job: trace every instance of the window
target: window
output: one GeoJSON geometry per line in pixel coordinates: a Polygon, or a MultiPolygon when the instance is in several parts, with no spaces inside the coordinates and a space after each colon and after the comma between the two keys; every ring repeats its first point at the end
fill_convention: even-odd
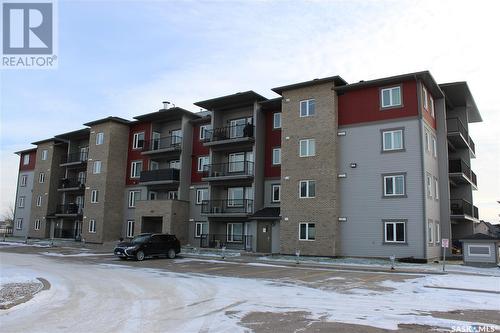
{"type": "Polygon", "coordinates": [[[128,220],[127,223],[126,237],[128,238],[132,238],[134,234],[135,221],[133,220],[128,220]]]}
{"type": "Polygon", "coordinates": [[[96,233],[96,221],[94,219],[90,219],[89,222],[89,233],[96,233]]]}
{"type": "Polygon", "coordinates": [[[272,187],[272,202],[280,202],[280,187],[282,187],[278,184],[273,184],[272,187]]]}
{"type": "Polygon", "coordinates": [[[437,142],[435,137],[433,135],[432,138],[432,149],[433,157],[437,158],[437,142]]]}
{"type": "Polygon", "coordinates": [[[208,188],[200,188],[196,190],[196,204],[202,204],[203,201],[208,200],[209,194],[208,188]]]}
{"type": "Polygon", "coordinates": [[[246,154],[243,152],[241,153],[233,153],[229,154],[228,160],[229,162],[228,168],[229,172],[244,172],[245,170],[245,158],[246,154]]]}
{"type": "Polygon", "coordinates": [[[428,93],[425,87],[423,87],[423,106],[425,110],[428,110],[428,93]]]}
{"type": "Polygon", "coordinates": [[[280,165],[281,163],[281,148],[273,148],[272,155],[272,164],[275,165],[280,165]]]}
{"type": "Polygon", "coordinates": [[[227,242],[242,242],[243,238],[243,224],[241,223],[228,223],[227,226],[227,242]]]}
{"type": "Polygon", "coordinates": [[[45,173],[41,172],[39,174],[39,183],[44,183],[45,181],[45,173]]]}
{"type": "Polygon", "coordinates": [[[171,200],[177,200],[178,198],[178,191],[168,191],[167,194],[168,199],[171,200]]]}
{"type": "Polygon", "coordinates": [[[303,180],[299,182],[299,197],[302,198],[314,198],[315,196],[315,181],[313,180],[303,180]]]}
{"type": "Polygon", "coordinates": [[[180,170],[180,160],[172,160],[170,161],[169,162],[169,167],[172,169],[176,169],[180,170]]]}
{"type": "Polygon", "coordinates": [[[17,220],[16,218],[16,230],[21,230],[22,228],[22,224],[23,220],[22,218],[18,218],[17,220]]]}
{"type": "Polygon", "coordinates": [[[405,176],[406,175],[403,174],[399,175],[388,175],[383,177],[384,181],[384,197],[404,196],[406,194],[405,191],[405,176]]]}
{"type": "Polygon", "coordinates": [[[230,207],[239,207],[243,206],[244,193],[245,191],[244,187],[230,187],[232,188],[228,188],[228,199],[227,206],[230,207]]]}
{"type": "Polygon", "coordinates": [[[43,160],[47,160],[48,158],[48,151],[49,150],[46,149],[42,150],[41,159],[43,160]]]}
{"type": "Polygon", "coordinates": [[[246,129],[248,124],[251,124],[253,120],[252,117],[248,117],[250,118],[245,118],[235,119],[230,121],[230,131],[229,135],[231,139],[236,138],[248,137],[252,137],[254,133],[250,131],[252,130],[244,130],[246,129]]]}
{"type": "Polygon", "coordinates": [[[487,257],[491,256],[490,247],[489,245],[485,245],[473,244],[475,245],[470,244],[469,246],[468,244],[468,250],[469,256],[480,256],[487,257]]]}
{"type": "Polygon", "coordinates": [[[434,178],[434,189],[435,199],[438,200],[439,198],[439,183],[437,178],[434,178]]]}
{"type": "Polygon", "coordinates": [[[150,191],[149,194],[149,200],[157,200],[157,192],[153,191],[150,191]]]}
{"type": "Polygon", "coordinates": [[[170,134],[171,134],[171,141],[172,145],[179,145],[182,141],[182,130],[180,129],[176,130],[172,130],[170,134]]]}
{"type": "Polygon", "coordinates": [[[40,224],[41,226],[40,219],[36,219],[34,222],[34,229],[36,230],[40,230],[40,224]]]}
{"type": "Polygon", "coordinates": [[[299,156],[301,157],[305,157],[314,156],[315,154],[315,139],[304,139],[299,141],[299,156]]]}
{"type": "Polygon", "coordinates": [[[159,163],[156,161],[152,161],[151,159],[150,164],[150,169],[148,170],[158,170],[159,168],[159,163]]]}
{"type": "Polygon", "coordinates": [[[30,155],[28,154],[24,154],[23,157],[23,165],[28,165],[30,162],[30,155]]]}
{"type": "Polygon", "coordinates": [[[204,235],[208,234],[208,223],[206,222],[196,222],[195,225],[195,238],[198,238],[204,235]]]}
{"type": "Polygon", "coordinates": [[[102,145],[104,142],[104,134],[103,132],[99,132],[98,134],[97,132],[96,139],[96,145],[102,145]]]}
{"type": "Polygon", "coordinates": [[[20,208],[24,208],[25,204],[25,198],[24,196],[20,196],[18,202],[18,207],[20,208]]]}
{"type": "Polygon", "coordinates": [[[281,113],[279,112],[273,114],[273,129],[280,129],[281,127],[281,113]]]}
{"type": "Polygon", "coordinates": [[[132,148],[134,149],[138,149],[143,148],[144,144],[144,136],[145,138],[144,132],[133,133],[133,141],[132,148]]]}
{"type": "Polygon", "coordinates": [[[401,100],[401,87],[397,86],[399,87],[393,87],[381,89],[381,100],[382,108],[394,107],[402,105],[401,100]]]}
{"type": "Polygon", "coordinates": [[[439,221],[435,221],[435,244],[439,244],[441,240],[440,235],[440,225],[439,221]]]}
{"type": "Polygon", "coordinates": [[[199,137],[200,140],[205,140],[210,138],[210,132],[212,129],[212,125],[210,124],[206,125],[204,125],[200,126],[200,130],[199,137]]]}
{"type": "Polygon", "coordinates": [[[91,193],[91,203],[98,203],[98,190],[92,190],[91,193]]]}
{"type": "Polygon", "coordinates": [[[406,241],[406,233],[405,229],[406,223],[401,221],[384,221],[384,242],[387,243],[405,243],[406,241]]]}
{"type": "Polygon", "coordinates": [[[203,172],[205,168],[205,166],[208,166],[209,164],[209,156],[201,156],[199,157],[198,158],[198,166],[197,171],[199,172],[203,172]]]}
{"type": "Polygon", "coordinates": [[[306,100],[300,101],[300,117],[304,117],[313,116],[315,113],[315,99],[308,99],[310,100],[306,100]]]}
{"type": "Polygon", "coordinates": [[[136,201],[141,199],[141,191],[133,190],[131,191],[129,191],[128,206],[130,208],[134,208],[136,203],[136,201]]]}
{"type": "Polygon", "coordinates": [[[427,196],[428,198],[432,198],[432,177],[428,174],[426,174],[426,190],[427,196]]]}
{"type": "Polygon", "coordinates": [[[37,207],[41,207],[42,203],[42,196],[38,196],[36,201],[36,205],[37,207]]]}
{"type": "Polygon", "coordinates": [[[432,96],[430,98],[430,110],[432,117],[435,117],[435,111],[434,100],[432,96]]]}
{"type": "Polygon", "coordinates": [[[131,164],[131,173],[130,178],[139,178],[142,171],[142,167],[143,163],[142,161],[132,161],[131,164]]]}
{"type": "Polygon", "coordinates": [[[430,245],[434,244],[434,225],[431,219],[428,220],[427,229],[427,236],[428,242],[430,245]]]}
{"type": "Polygon", "coordinates": [[[93,174],[99,174],[101,173],[101,169],[102,165],[101,161],[97,160],[93,162],[93,174]]]}
{"type": "Polygon", "coordinates": [[[391,151],[400,150],[404,149],[403,136],[403,132],[402,128],[397,130],[387,130],[382,132],[383,147],[383,151],[391,151]]]}
{"type": "Polygon", "coordinates": [[[299,240],[315,240],[315,223],[300,223],[299,228],[299,240]]]}
{"type": "Polygon", "coordinates": [[[426,130],[425,132],[425,147],[427,152],[430,152],[430,135],[426,130]]]}
{"type": "Polygon", "coordinates": [[[25,187],[27,183],[27,179],[28,177],[27,175],[23,175],[21,176],[20,185],[21,187],[25,187]]]}

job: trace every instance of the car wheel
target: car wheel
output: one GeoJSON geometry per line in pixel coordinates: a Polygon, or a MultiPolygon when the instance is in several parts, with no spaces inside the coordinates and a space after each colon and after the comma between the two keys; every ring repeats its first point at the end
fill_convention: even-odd
{"type": "Polygon", "coordinates": [[[167,253],[167,257],[170,259],[174,259],[176,257],[176,253],[174,249],[169,249],[167,253]]]}
{"type": "Polygon", "coordinates": [[[145,260],[144,259],[145,256],[143,251],[138,251],[136,254],[136,259],[139,261],[145,260]]]}

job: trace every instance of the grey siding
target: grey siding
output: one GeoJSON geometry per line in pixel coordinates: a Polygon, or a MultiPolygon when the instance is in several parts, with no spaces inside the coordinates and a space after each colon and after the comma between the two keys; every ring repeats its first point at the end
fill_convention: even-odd
{"type": "Polygon", "coordinates": [[[466,264],[475,263],[487,263],[494,264],[498,262],[498,249],[494,243],[481,242],[469,241],[464,241],[463,246],[464,252],[463,250],[464,261],[466,264]],[[485,246],[489,247],[490,256],[469,255],[469,246],[478,246],[485,247],[485,246]]]}
{"type": "Polygon", "coordinates": [[[271,179],[266,179],[264,183],[264,207],[279,207],[281,203],[277,202],[273,202],[272,199],[272,185],[279,185],[280,183],[280,179],[270,180],[271,179]]]}
{"type": "MultiPolygon", "coordinates": [[[[188,244],[197,247],[201,244],[199,238],[195,238],[195,222],[208,222],[207,217],[201,214],[201,205],[196,205],[196,195],[197,189],[205,188],[209,189],[209,194],[210,192],[208,182],[203,184],[198,184],[190,186],[189,195],[189,212],[188,231],[187,229],[188,237],[188,244]]],[[[208,232],[210,232],[210,225],[208,225],[208,232]]]]}
{"type": "Polygon", "coordinates": [[[30,223],[35,223],[30,220],[31,215],[32,195],[34,179],[35,175],[33,171],[20,171],[18,178],[17,190],[17,194],[15,204],[15,208],[13,230],[13,235],[17,237],[26,237],[28,234],[30,223]],[[22,229],[16,229],[16,222],[18,219],[22,219],[22,229]],[[21,179],[23,176],[27,176],[26,186],[20,186],[21,179]],[[19,207],[19,198],[24,196],[24,208],[19,207]]]}

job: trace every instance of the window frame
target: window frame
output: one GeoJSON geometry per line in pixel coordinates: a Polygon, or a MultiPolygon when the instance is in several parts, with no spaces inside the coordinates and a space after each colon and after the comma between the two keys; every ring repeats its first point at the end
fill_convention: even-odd
{"type": "Polygon", "coordinates": [[[133,134],[132,145],[132,149],[135,150],[141,149],[144,148],[145,134],[144,130],[139,132],[134,132],[133,134]],[[141,141],[139,138],[142,134],[143,140],[142,138],[142,146],[139,146],[140,141],[141,141]]]}
{"type": "Polygon", "coordinates": [[[440,222],[438,221],[434,221],[435,235],[435,244],[438,245],[439,245],[441,241],[440,228],[440,222]]]}
{"type": "Polygon", "coordinates": [[[140,173],[142,172],[143,168],[143,161],[141,160],[134,160],[136,161],[131,161],[130,174],[130,178],[132,179],[136,179],[140,178],[140,173]],[[137,175],[137,165],[141,164],[141,168],[137,175]]]}
{"type": "Polygon", "coordinates": [[[24,154],[23,157],[23,165],[29,165],[30,163],[30,154],[28,153],[26,154],[24,154]]]}
{"type": "Polygon", "coordinates": [[[271,202],[273,203],[277,203],[281,202],[281,184],[271,184],[271,202]],[[276,201],[275,197],[275,193],[274,189],[277,188],[278,188],[278,198],[276,201]]]}
{"type": "Polygon", "coordinates": [[[316,239],[316,223],[314,222],[302,222],[300,223],[299,224],[299,241],[315,241],[316,239]],[[302,238],[302,232],[301,234],[302,229],[302,225],[304,225],[306,226],[305,231],[305,238],[302,238]],[[310,236],[310,230],[311,224],[313,229],[314,227],[314,234],[312,239],[310,236]]]}
{"type": "Polygon", "coordinates": [[[94,160],[92,166],[92,174],[100,174],[102,170],[102,161],[100,160],[94,160]]]}
{"type": "Polygon", "coordinates": [[[207,139],[206,132],[212,130],[212,125],[210,124],[206,124],[204,125],[200,125],[199,130],[199,140],[202,141],[207,139]]]}
{"type": "Polygon", "coordinates": [[[42,205],[42,200],[43,200],[41,195],[39,195],[36,200],[36,205],[37,207],[41,207],[42,205]]]}
{"type": "Polygon", "coordinates": [[[382,153],[386,153],[397,152],[405,151],[405,128],[403,127],[399,127],[397,128],[392,128],[382,129],[380,130],[381,134],[382,153]],[[397,132],[401,132],[401,148],[394,148],[394,133],[396,133],[397,132]],[[392,147],[391,149],[386,149],[386,141],[385,134],[387,133],[391,133],[392,147]]]}
{"type": "Polygon", "coordinates": [[[316,114],[315,109],[316,111],[316,107],[315,98],[311,98],[307,99],[299,101],[299,114],[300,118],[304,118],[313,116],[316,114]],[[305,111],[307,112],[304,114],[302,114],[302,105],[305,104],[306,106],[305,111]],[[312,109],[312,114],[311,112],[311,108],[310,106],[312,101],[313,106],[314,105],[312,109]]]}
{"type": "Polygon", "coordinates": [[[18,186],[22,187],[26,187],[27,185],[28,175],[21,175],[20,181],[20,185],[18,186]]]}
{"type": "Polygon", "coordinates": [[[316,181],[314,180],[299,180],[299,198],[302,199],[315,198],[316,196],[316,181]],[[302,187],[302,183],[306,183],[306,196],[302,196],[302,190],[301,192],[302,187]],[[311,182],[314,183],[314,195],[312,196],[310,196],[310,184],[311,182]]]}
{"type": "Polygon", "coordinates": [[[299,139],[299,157],[311,157],[316,156],[315,139],[313,138],[309,138],[307,139],[299,139]],[[306,144],[306,152],[303,152],[302,149],[302,143],[305,142],[306,144]],[[313,152],[311,155],[311,142],[312,144],[312,148],[313,152]]]}
{"type": "Polygon", "coordinates": [[[198,205],[202,205],[203,201],[209,200],[209,188],[198,188],[196,189],[195,200],[195,204],[198,205]],[[207,195],[205,196],[207,196],[205,199],[203,195],[200,195],[200,193],[204,193],[206,190],[207,195]],[[201,197],[201,201],[200,199],[201,197]]]}
{"type": "Polygon", "coordinates": [[[39,177],[38,182],[41,183],[45,183],[45,174],[44,172],[40,172],[39,175],[39,177]]]}
{"type": "Polygon", "coordinates": [[[281,147],[276,147],[272,149],[272,164],[273,166],[277,166],[281,165],[281,147]],[[278,164],[277,161],[276,163],[275,156],[276,158],[275,153],[278,152],[279,158],[278,164]]]}
{"type": "Polygon", "coordinates": [[[17,218],[15,222],[15,226],[16,230],[22,230],[23,218],[17,218]]]}
{"type": "Polygon", "coordinates": [[[104,144],[104,132],[100,132],[96,133],[96,140],[95,144],[97,145],[101,145],[104,144]]]}
{"type": "Polygon", "coordinates": [[[467,244],[467,248],[468,256],[477,257],[491,257],[491,246],[483,244],[467,244]],[[472,247],[477,247],[484,248],[488,248],[488,254],[473,254],[470,252],[470,248],[472,247]]]}
{"type": "Polygon", "coordinates": [[[277,129],[281,129],[282,127],[282,113],[280,112],[277,112],[273,113],[273,130],[277,129]],[[278,127],[277,124],[277,118],[278,120],[278,127]]]}
{"type": "Polygon", "coordinates": [[[403,107],[403,91],[401,83],[400,85],[397,85],[380,88],[379,92],[380,98],[380,109],[383,110],[395,108],[399,108],[403,107]],[[394,104],[393,101],[393,90],[395,89],[399,89],[399,95],[400,99],[399,104],[394,104]],[[389,94],[390,104],[386,105],[384,105],[384,91],[389,91],[389,94]]]}
{"type": "Polygon", "coordinates": [[[407,174],[406,172],[399,172],[401,173],[396,173],[382,174],[382,197],[385,198],[406,198],[407,196],[407,186],[406,182],[407,174]],[[403,177],[403,192],[402,194],[396,193],[396,183],[395,178],[398,177],[403,177]],[[387,190],[386,181],[387,178],[393,178],[393,194],[387,194],[387,190]]]}
{"type": "Polygon", "coordinates": [[[405,219],[385,219],[387,220],[382,220],[383,232],[383,244],[386,245],[394,245],[392,244],[399,245],[407,245],[407,241],[408,237],[407,232],[407,220],[405,219]],[[404,232],[403,233],[404,237],[404,241],[398,241],[397,238],[397,224],[403,224],[404,228],[404,232]],[[393,230],[394,240],[388,240],[387,237],[387,227],[385,227],[389,224],[393,224],[393,230]]]}
{"type": "Polygon", "coordinates": [[[433,245],[435,244],[434,237],[434,223],[432,219],[428,219],[427,222],[427,241],[428,245],[433,245]]]}
{"type": "Polygon", "coordinates": [[[433,197],[432,188],[433,190],[433,178],[431,174],[427,172],[426,171],[425,181],[426,195],[428,199],[432,199],[433,197]]]}
{"type": "Polygon", "coordinates": [[[226,241],[229,243],[243,243],[244,233],[244,223],[240,222],[228,222],[226,226],[226,241]],[[234,226],[237,225],[241,226],[241,235],[239,234],[235,234],[234,231],[234,226]],[[234,235],[239,236],[241,236],[242,240],[235,239],[234,235]],[[231,233],[230,234],[229,229],[231,229],[231,233]]]}
{"type": "Polygon", "coordinates": [[[437,158],[437,138],[433,135],[431,135],[432,149],[432,154],[434,158],[437,158]]]}
{"type": "Polygon", "coordinates": [[[434,193],[434,198],[435,200],[439,200],[439,181],[437,177],[433,177],[434,193]]]}
{"type": "Polygon", "coordinates": [[[89,221],[89,225],[88,232],[91,233],[96,233],[96,220],[94,219],[90,219],[89,221]]]}
{"type": "Polygon", "coordinates": [[[204,227],[203,229],[204,224],[206,227],[206,233],[204,234],[208,234],[208,222],[206,221],[196,221],[195,224],[195,229],[194,238],[201,238],[202,235],[204,235],[203,231],[204,227]],[[200,226],[199,230],[198,227],[198,226],[200,226]]]}
{"type": "Polygon", "coordinates": [[[428,111],[429,109],[429,101],[428,103],[429,94],[426,88],[422,84],[422,89],[423,95],[422,93],[423,103],[423,108],[428,111]]]}
{"type": "Polygon", "coordinates": [[[434,99],[430,94],[429,96],[430,102],[429,104],[431,115],[434,119],[435,117],[435,108],[434,99]]]}
{"type": "Polygon", "coordinates": [[[210,165],[210,157],[209,155],[205,155],[203,156],[198,156],[197,163],[197,172],[203,172],[204,170],[204,166],[209,165],[210,165]],[[207,163],[206,164],[200,163],[203,159],[206,159],[207,163]],[[201,170],[200,168],[201,166],[201,170]]]}
{"type": "Polygon", "coordinates": [[[41,153],[41,160],[45,161],[46,160],[48,159],[48,149],[43,149],[41,153]]]}
{"type": "Polygon", "coordinates": [[[41,223],[40,219],[35,219],[34,224],[34,230],[40,230],[41,223]]]}
{"type": "Polygon", "coordinates": [[[92,189],[91,192],[91,196],[90,203],[98,203],[99,192],[98,189],[92,189]]]}
{"type": "Polygon", "coordinates": [[[137,195],[137,193],[139,197],[139,201],[142,195],[142,191],[140,190],[129,190],[128,201],[128,208],[134,208],[136,207],[137,195]]]}
{"type": "Polygon", "coordinates": [[[25,208],[25,196],[19,196],[18,201],[18,208],[25,208]]]}
{"type": "Polygon", "coordinates": [[[134,237],[135,221],[136,220],[130,219],[132,220],[127,220],[126,237],[128,238],[132,238],[134,237]]]}
{"type": "Polygon", "coordinates": [[[427,129],[425,129],[424,139],[425,141],[425,148],[426,152],[430,153],[431,151],[431,142],[430,137],[431,135],[427,129]]]}

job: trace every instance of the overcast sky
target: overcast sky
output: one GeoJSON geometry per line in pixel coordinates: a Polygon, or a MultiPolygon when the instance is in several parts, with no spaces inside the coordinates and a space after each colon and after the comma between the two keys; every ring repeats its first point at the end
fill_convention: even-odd
{"type": "Polygon", "coordinates": [[[428,69],[438,82],[467,81],[485,122],[471,125],[470,133],[476,144],[477,159],[472,162],[472,168],[478,176],[479,191],[475,193],[475,205],[479,206],[481,219],[498,221],[500,193],[500,160],[499,63],[500,1],[428,1],[302,1],[195,2],[60,1],[58,7],[59,33],[58,70],[43,70],[5,71],[1,73],[1,170],[0,213],[14,202],[19,158],[12,152],[30,147],[30,142],[82,127],[84,122],[110,115],[130,118],[135,115],[156,111],[165,99],[193,111],[199,111],[192,103],[200,100],[251,89],[269,98],[277,96],[269,89],[276,86],[332,75],[341,75],[348,83],[428,69]]]}

